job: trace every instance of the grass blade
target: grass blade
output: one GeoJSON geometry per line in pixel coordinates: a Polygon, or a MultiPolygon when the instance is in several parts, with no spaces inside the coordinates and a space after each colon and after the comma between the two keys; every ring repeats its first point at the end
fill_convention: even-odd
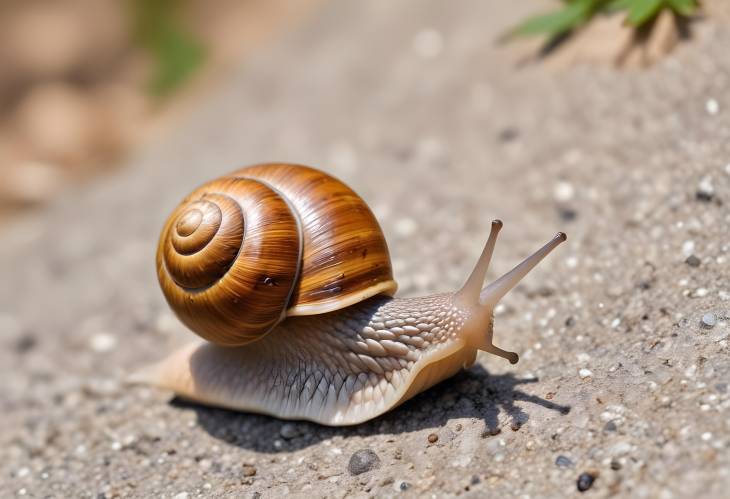
{"type": "Polygon", "coordinates": [[[509,35],[516,36],[525,36],[542,34],[546,34],[552,36],[556,36],[567,32],[586,21],[592,13],[593,9],[596,4],[595,0],[577,0],[568,4],[560,10],[546,14],[534,16],[526,20],[511,31],[509,35]]]}

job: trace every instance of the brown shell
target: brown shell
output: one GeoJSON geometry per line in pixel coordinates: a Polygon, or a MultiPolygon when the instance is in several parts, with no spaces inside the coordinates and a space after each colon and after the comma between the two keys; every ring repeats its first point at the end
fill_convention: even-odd
{"type": "Polygon", "coordinates": [[[175,209],[163,228],[157,252],[158,277],[167,301],[182,321],[197,334],[220,345],[244,345],[264,335],[288,315],[313,315],[340,309],[380,293],[393,294],[396,289],[386,243],[375,217],[362,199],[342,182],[313,168],[288,164],[263,164],[242,169],[203,185],[192,193],[175,209]]]}

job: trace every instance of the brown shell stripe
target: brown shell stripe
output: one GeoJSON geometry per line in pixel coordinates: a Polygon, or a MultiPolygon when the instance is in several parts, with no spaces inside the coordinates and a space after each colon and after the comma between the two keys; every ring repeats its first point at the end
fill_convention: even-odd
{"type": "Polygon", "coordinates": [[[285,196],[300,218],[303,236],[303,252],[300,279],[292,294],[288,315],[306,315],[326,312],[339,309],[379,293],[393,294],[397,288],[393,278],[387,245],[380,226],[366,203],[344,183],[320,171],[300,165],[280,164],[264,164],[237,170],[232,175],[263,180],[285,196]]]}
{"type": "Polygon", "coordinates": [[[298,272],[300,253],[300,240],[298,223],[287,202],[268,186],[251,179],[222,178],[211,182],[194,191],[175,211],[164,228],[158,249],[158,277],[169,304],[186,325],[205,338],[220,345],[241,345],[254,340],[271,329],[282,317],[298,272]],[[219,222],[215,211],[221,212],[219,222]]]}

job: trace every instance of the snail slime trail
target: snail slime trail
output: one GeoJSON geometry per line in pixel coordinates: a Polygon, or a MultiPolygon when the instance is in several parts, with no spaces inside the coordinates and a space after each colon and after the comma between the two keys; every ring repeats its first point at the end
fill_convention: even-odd
{"type": "Polygon", "coordinates": [[[133,376],[133,380],[169,389],[182,397],[205,404],[272,415],[284,419],[304,419],[327,425],[352,425],[372,419],[470,365],[480,349],[517,363],[518,355],[493,345],[493,311],[499,300],[567,237],[561,232],[509,272],[484,288],[484,281],[502,223],[495,219],[483,252],[463,287],[455,292],[414,298],[394,298],[396,287],[386,241],[377,220],[365,202],[344,183],[314,168],[290,164],[263,164],[244,168],[202,185],[183,200],[167,220],[160,237],[156,260],[158,278],[166,300],[180,320],[201,338],[133,376]]]}

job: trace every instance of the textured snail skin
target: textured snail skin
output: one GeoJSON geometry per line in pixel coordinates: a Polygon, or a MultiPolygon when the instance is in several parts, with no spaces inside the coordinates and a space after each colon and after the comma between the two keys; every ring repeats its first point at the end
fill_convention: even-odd
{"type": "Polygon", "coordinates": [[[360,423],[381,414],[474,362],[477,350],[461,333],[468,314],[454,305],[452,294],[443,294],[420,298],[400,299],[375,297],[357,305],[326,314],[288,319],[262,339],[250,345],[232,348],[196,343],[184,348],[147,373],[157,384],[174,391],[184,397],[213,405],[268,414],[287,419],[304,419],[330,425],[346,425],[360,423]]]}
{"type": "Polygon", "coordinates": [[[493,345],[493,311],[498,301],[550,252],[567,238],[561,233],[509,272],[482,290],[482,286],[502,223],[494,220],[488,241],[474,270],[462,288],[454,293],[415,298],[395,298],[379,295],[332,312],[316,315],[288,318],[257,341],[240,347],[225,347],[203,342],[192,343],[136,376],[136,380],[169,389],[183,397],[211,405],[272,415],[284,419],[302,419],[333,426],[356,424],[374,418],[473,363],[479,349],[497,355],[516,363],[518,356],[493,345]]]}

